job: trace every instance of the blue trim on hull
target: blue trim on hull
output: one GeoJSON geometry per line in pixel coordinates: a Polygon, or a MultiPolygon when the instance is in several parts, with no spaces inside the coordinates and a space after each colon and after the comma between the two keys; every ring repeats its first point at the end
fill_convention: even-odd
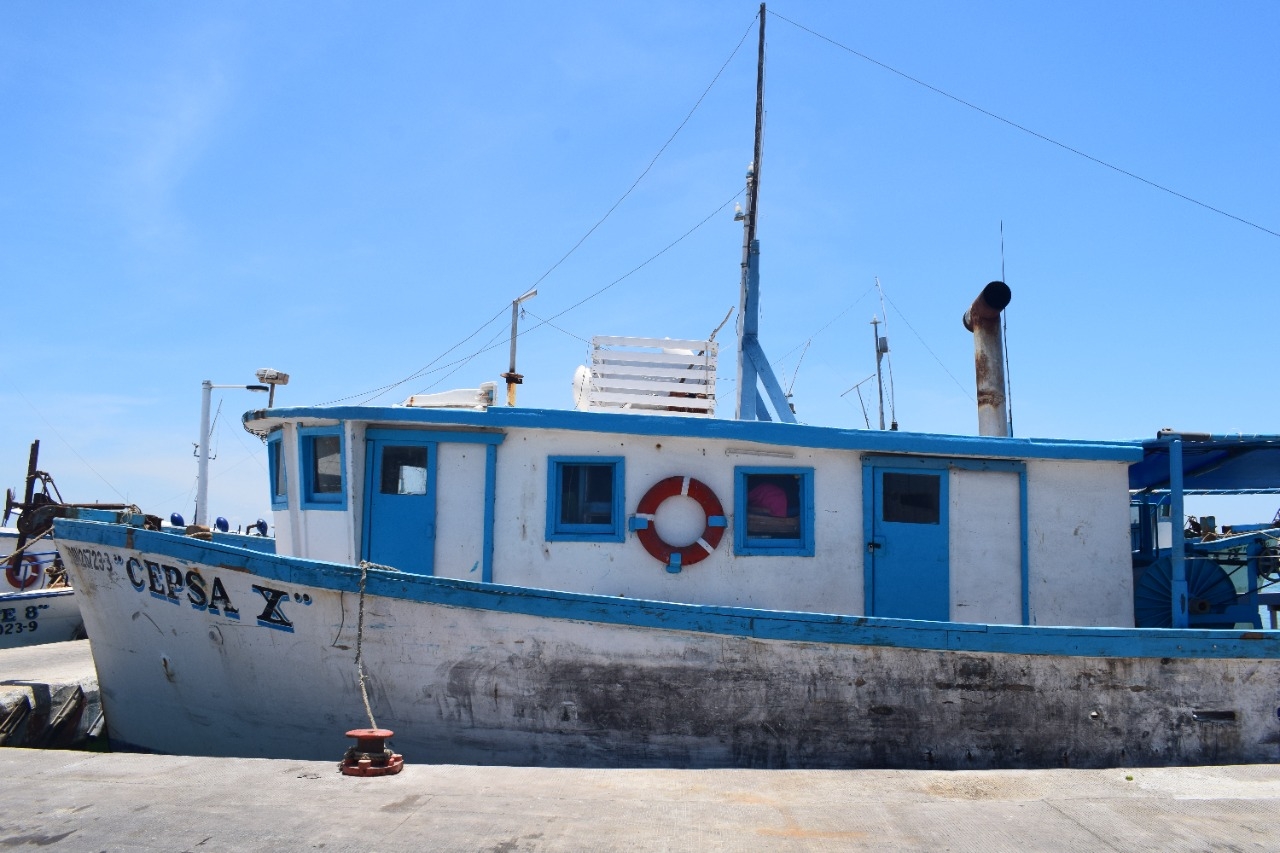
{"type": "Polygon", "coordinates": [[[5,603],[20,602],[25,605],[33,600],[41,598],[59,598],[74,595],[74,589],[66,587],[17,591],[19,590],[0,592],[0,607],[5,603]]]}
{"type": "Polygon", "coordinates": [[[284,421],[354,421],[380,425],[400,424],[428,428],[434,425],[497,429],[515,428],[554,429],[641,436],[668,436],[731,440],[820,449],[845,449],[872,452],[991,457],[1013,459],[1075,459],[1134,463],[1144,457],[1141,443],[1136,441],[1082,441],[946,435],[892,431],[842,429],[795,424],[714,419],[496,407],[485,411],[467,410],[344,406],[336,407],[302,407],[250,411],[243,416],[243,423],[264,430],[274,428],[284,421]]]}
{"type": "MultiPolygon", "coordinates": [[[[639,600],[482,583],[375,570],[368,571],[366,589],[368,594],[455,607],[635,627],[686,631],[771,640],[948,651],[1123,658],[1221,658],[1280,659],[1280,631],[1042,627],[969,624],[763,610],[639,600]]],[[[59,519],[54,522],[56,539],[137,550],[233,571],[245,571],[274,580],[340,592],[358,592],[360,573],[356,567],[262,553],[114,524],[59,519]]]]}

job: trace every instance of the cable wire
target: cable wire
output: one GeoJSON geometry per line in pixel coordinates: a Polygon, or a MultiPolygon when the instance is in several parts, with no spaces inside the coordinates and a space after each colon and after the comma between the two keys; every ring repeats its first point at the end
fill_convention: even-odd
{"type": "Polygon", "coordinates": [[[753,18],[740,40],[689,111],[677,127],[654,155],[648,164],[631,185],[604,214],[566,253],[531,284],[529,289],[535,288],[569,257],[596,231],[629,196],[647,175],[665,151],[687,124],[746,40],[759,16],[758,12],[753,18]]]}
{"type": "Polygon", "coordinates": [[[919,333],[910,323],[905,316],[892,300],[886,294],[885,298],[888,303],[894,307],[899,316],[944,371],[961,390],[968,399],[975,400],[975,398],[965,387],[949,370],[942,361],[927,344],[924,339],[919,333]]]}
{"type": "Polygon", "coordinates": [[[126,503],[130,502],[128,498],[122,493],[83,457],[76,450],[62,435],[27,398],[18,388],[14,389],[23,400],[62,442],[79,460],[126,503]]]}
{"type": "MultiPolygon", "coordinates": [[[[700,221],[663,248],[621,276],[571,305],[545,319],[541,319],[538,324],[519,331],[517,337],[526,335],[546,325],[604,293],[633,275],[672,249],[702,227],[742,195],[742,189],[737,192],[700,221]]],[[[437,367],[429,371],[425,370],[418,374],[433,373],[446,368],[463,365],[483,353],[511,342],[509,334],[504,340],[493,341],[467,356],[437,367]]],[[[438,379],[430,385],[415,393],[423,393],[438,384],[455,370],[438,379]]],[[[578,337],[569,332],[571,337],[578,337]]]]}
{"type": "Polygon", "coordinates": [[[869,56],[773,11],[772,15],[821,40],[944,97],[1034,137],[1094,163],[1181,199],[1275,237],[1280,237],[1280,233],[1271,229],[1201,201],[1178,191],[1103,160],[961,98],[869,56]]]}
{"type": "MultiPolygon", "coordinates": [[[[658,160],[691,119],[742,46],[760,16],[757,11],[735,47],[708,84],[684,118],[651,159],[648,164],[630,186],[599,219],[583,235],[572,247],[533,282],[526,290],[535,288],[570,257],[612,214],[631,194],[652,169],[658,160]]],[[[397,382],[315,405],[326,406],[358,398],[363,398],[357,405],[368,403],[389,391],[425,374],[441,359],[483,330],[506,311],[506,306],[474,332],[438,356],[418,371],[397,382]]],[[[463,364],[490,348],[485,347],[463,360],[463,364]]],[[[458,362],[453,362],[436,369],[442,369],[458,362]]]]}

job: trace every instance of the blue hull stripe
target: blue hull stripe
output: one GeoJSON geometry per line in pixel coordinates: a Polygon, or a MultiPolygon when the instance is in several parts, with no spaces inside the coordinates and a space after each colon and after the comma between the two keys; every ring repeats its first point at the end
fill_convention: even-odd
{"type": "MultiPolygon", "coordinates": [[[[369,569],[366,589],[368,594],[455,607],[579,621],[763,639],[848,645],[1063,656],[1280,659],[1280,631],[1095,628],[987,625],[792,612],[648,601],[482,583],[369,569]]],[[[131,549],[234,571],[245,571],[280,582],[343,592],[358,592],[360,573],[357,567],[261,553],[175,535],[104,523],[57,519],[54,533],[59,540],[131,549]]]]}

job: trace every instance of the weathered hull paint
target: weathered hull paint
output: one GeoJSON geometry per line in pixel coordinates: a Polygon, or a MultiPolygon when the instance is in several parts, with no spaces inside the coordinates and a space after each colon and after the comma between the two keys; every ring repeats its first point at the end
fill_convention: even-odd
{"type": "Polygon", "coordinates": [[[360,569],[272,556],[110,525],[59,521],[58,545],[81,593],[111,738],[115,743],[166,753],[337,760],[348,744],[344,731],[368,725],[359,690],[355,650],[360,642],[376,724],[396,731],[393,746],[411,762],[602,767],[916,768],[1091,767],[1280,761],[1280,644],[1272,632],[1001,628],[706,607],[578,595],[369,571],[365,580],[363,636],[358,637],[360,569]]]}

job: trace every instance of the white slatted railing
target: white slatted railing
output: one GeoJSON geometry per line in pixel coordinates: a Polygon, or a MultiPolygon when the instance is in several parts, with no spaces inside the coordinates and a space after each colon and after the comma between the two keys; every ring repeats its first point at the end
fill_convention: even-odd
{"type": "Polygon", "coordinates": [[[587,409],[597,410],[710,417],[714,415],[717,346],[716,342],[605,336],[598,336],[592,339],[592,358],[590,382],[587,394],[587,409]]]}

